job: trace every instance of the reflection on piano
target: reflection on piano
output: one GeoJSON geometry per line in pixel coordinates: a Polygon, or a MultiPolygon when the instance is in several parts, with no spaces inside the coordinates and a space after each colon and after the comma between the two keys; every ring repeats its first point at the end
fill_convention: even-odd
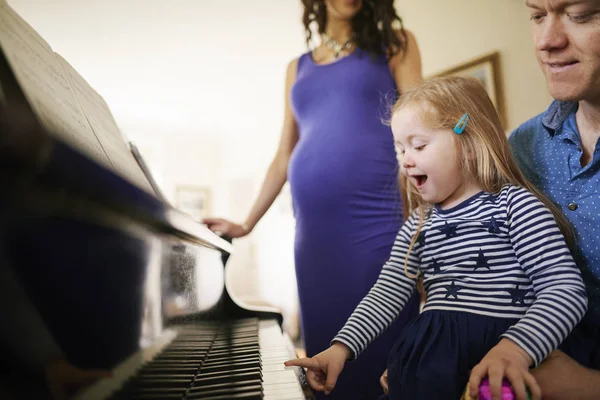
{"type": "Polygon", "coordinates": [[[112,370],[113,377],[99,381],[75,395],[75,399],[313,399],[301,368],[285,368],[282,362],[296,355],[289,337],[281,329],[282,315],[272,308],[243,306],[229,291],[224,272],[232,244],[169,205],[160,192],[136,149],[130,148],[119,131],[106,103],[62,57],[58,56],[38,34],[5,3],[0,1],[0,185],[0,270],[4,289],[0,315],[4,324],[0,337],[0,372],[10,371],[10,379],[0,380],[0,394],[14,398],[43,398],[48,396],[40,367],[50,355],[63,357],[76,367],[112,370]],[[42,348],[55,347],[55,352],[42,348]]]}

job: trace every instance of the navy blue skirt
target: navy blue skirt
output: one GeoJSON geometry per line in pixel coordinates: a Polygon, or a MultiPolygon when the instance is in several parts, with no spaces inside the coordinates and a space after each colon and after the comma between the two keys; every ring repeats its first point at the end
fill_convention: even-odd
{"type": "Polygon", "coordinates": [[[471,369],[480,362],[487,352],[499,342],[500,336],[519,319],[491,317],[464,312],[431,310],[425,311],[415,318],[405,327],[390,354],[388,364],[389,400],[459,400],[468,382],[471,369]]]}

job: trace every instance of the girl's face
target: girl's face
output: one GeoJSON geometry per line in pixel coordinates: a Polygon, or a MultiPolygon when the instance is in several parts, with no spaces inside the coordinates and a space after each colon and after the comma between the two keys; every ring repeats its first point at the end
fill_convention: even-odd
{"type": "Polygon", "coordinates": [[[396,146],[401,171],[416,188],[423,200],[431,204],[436,204],[445,210],[459,204],[481,190],[475,183],[465,179],[461,170],[453,129],[433,129],[428,127],[423,123],[420,115],[423,111],[417,107],[404,106],[392,116],[391,126],[396,146]]]}

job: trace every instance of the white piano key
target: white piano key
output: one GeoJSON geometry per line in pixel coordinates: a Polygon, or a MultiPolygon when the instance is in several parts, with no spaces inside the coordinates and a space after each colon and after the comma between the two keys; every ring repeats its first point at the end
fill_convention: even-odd
{"type": "Polygon", "coordinates": [[[263,368],[263,391],[265,400],[305,400],[307,397],[300,383],[299,376],[302,370],[298,367],[288,368],[284,367],[284,362],[290,359],[296,358],[295,352],[287,335],[283,334],[279,326],[276,321],[268,320],[259,322],[259,343],[261,351],[261,357],[263,368]]]}

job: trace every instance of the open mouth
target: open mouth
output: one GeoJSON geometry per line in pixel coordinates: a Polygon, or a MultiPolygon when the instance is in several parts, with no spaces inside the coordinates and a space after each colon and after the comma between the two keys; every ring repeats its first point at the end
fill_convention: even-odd
{"type": "Polygon", "coordinates": [[[427,180],[427,175],[412,175],[411,178],[416,187],[419,189],[424,185],[427,180]]]}

